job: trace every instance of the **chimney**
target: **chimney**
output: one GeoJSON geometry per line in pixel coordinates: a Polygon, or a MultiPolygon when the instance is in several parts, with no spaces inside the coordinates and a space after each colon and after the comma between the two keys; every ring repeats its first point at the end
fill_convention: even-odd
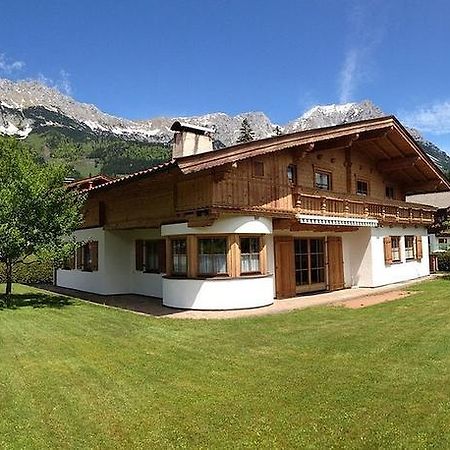
{"type": "Polygon", "coordinates": [[[174,159],[197,154],[208,152],[213,150],[213,141],[212,137],[214,133],[214,130],[207,128],[193,125],[177,121],[171,126],[171,130],[175,132],[172,156],[174,159]]]}

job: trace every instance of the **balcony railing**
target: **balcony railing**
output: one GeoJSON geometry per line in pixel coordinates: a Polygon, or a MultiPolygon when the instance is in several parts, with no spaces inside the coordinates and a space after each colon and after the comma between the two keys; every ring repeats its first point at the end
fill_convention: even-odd
{"type": "Polygon", "coordinates": [[[294,197],[294,207],[300,213],[304,214],[368,218],[373,219],[377,219],[381,222],[390,223],[419,224],[428,225],[433,223],[434,215],[434,209],[425,205],[416,204],[386,199],[378,200],[366,197],[348,194],[333,194],[329,192],[312,190],[310,191],[303,188],[295,188],[293,193],[294,197]]]}

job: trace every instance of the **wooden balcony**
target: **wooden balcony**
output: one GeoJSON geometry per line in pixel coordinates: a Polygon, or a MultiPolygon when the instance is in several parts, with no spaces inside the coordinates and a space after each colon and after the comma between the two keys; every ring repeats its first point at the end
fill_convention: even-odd
{"type": "Polygon", "coordinates": [[[382,200],[350,194],[336,194],[326,191],[311,190],[303,188],[294,188],[293,193],[293,199],[294,207],[298,213],[316,215],[365,218],[372,219],[376,219],[381,223],[412,224],[429,225],[433,224],[435,208],[429,206],[387,199],[382,200]]]}

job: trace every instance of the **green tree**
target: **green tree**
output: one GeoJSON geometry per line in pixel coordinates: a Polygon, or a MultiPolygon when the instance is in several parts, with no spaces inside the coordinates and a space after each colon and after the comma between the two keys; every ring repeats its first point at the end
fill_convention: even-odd
{"type": "Polygon", "coordinates": [[[5,265],[6,285],[6,301],[9,305],[13,279],[13,269],[16,264],[25,263],[32,254],[34,259],[60,261],[74,245],[67,238],[79,225],[82,219],[81,210],[83,200],[80,195],[65,189],[63,181],[67,171],[64,166],[53,164],[43,164],[27,146],[12,138],[0,138],[0,261],[5,265]]]}
{"type": "Polygon", "coordinates": [[[278,136],[282,135],[282,131],[280,127],[280,126],[277,125],[275,128],[275,135],[278,136]]]}
{"type": "Polygon", "coordinates": [[[241,123],[240,132],[239,136],[237,140],[238,143],[243,143],[248,142],[254,140],[254,133],[249,123],[247,118],[244,118],[241,123]]]}

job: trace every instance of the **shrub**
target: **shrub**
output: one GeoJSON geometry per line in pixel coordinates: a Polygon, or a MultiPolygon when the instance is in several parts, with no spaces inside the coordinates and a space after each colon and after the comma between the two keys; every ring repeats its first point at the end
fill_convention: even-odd
{"type": "MultiPolygon", "coordinates": [[[[35,261],[27,264],[17,264],[13,270],[13,278],[14,282],[26,284],[48,284],[53,282],[53,265],[49,262],[45,262],[35,261]]],[[[5,266],[0,263],[0,283],[6,283],[5,274],[5,266]]]]}
{"type": "Polygon", "coordinates": [[[438,267],[439,271],[441,271],[450,272],[450,251],[445,251],[447,252],[440,253],[436,253],[438,261],[438,267]]]}

